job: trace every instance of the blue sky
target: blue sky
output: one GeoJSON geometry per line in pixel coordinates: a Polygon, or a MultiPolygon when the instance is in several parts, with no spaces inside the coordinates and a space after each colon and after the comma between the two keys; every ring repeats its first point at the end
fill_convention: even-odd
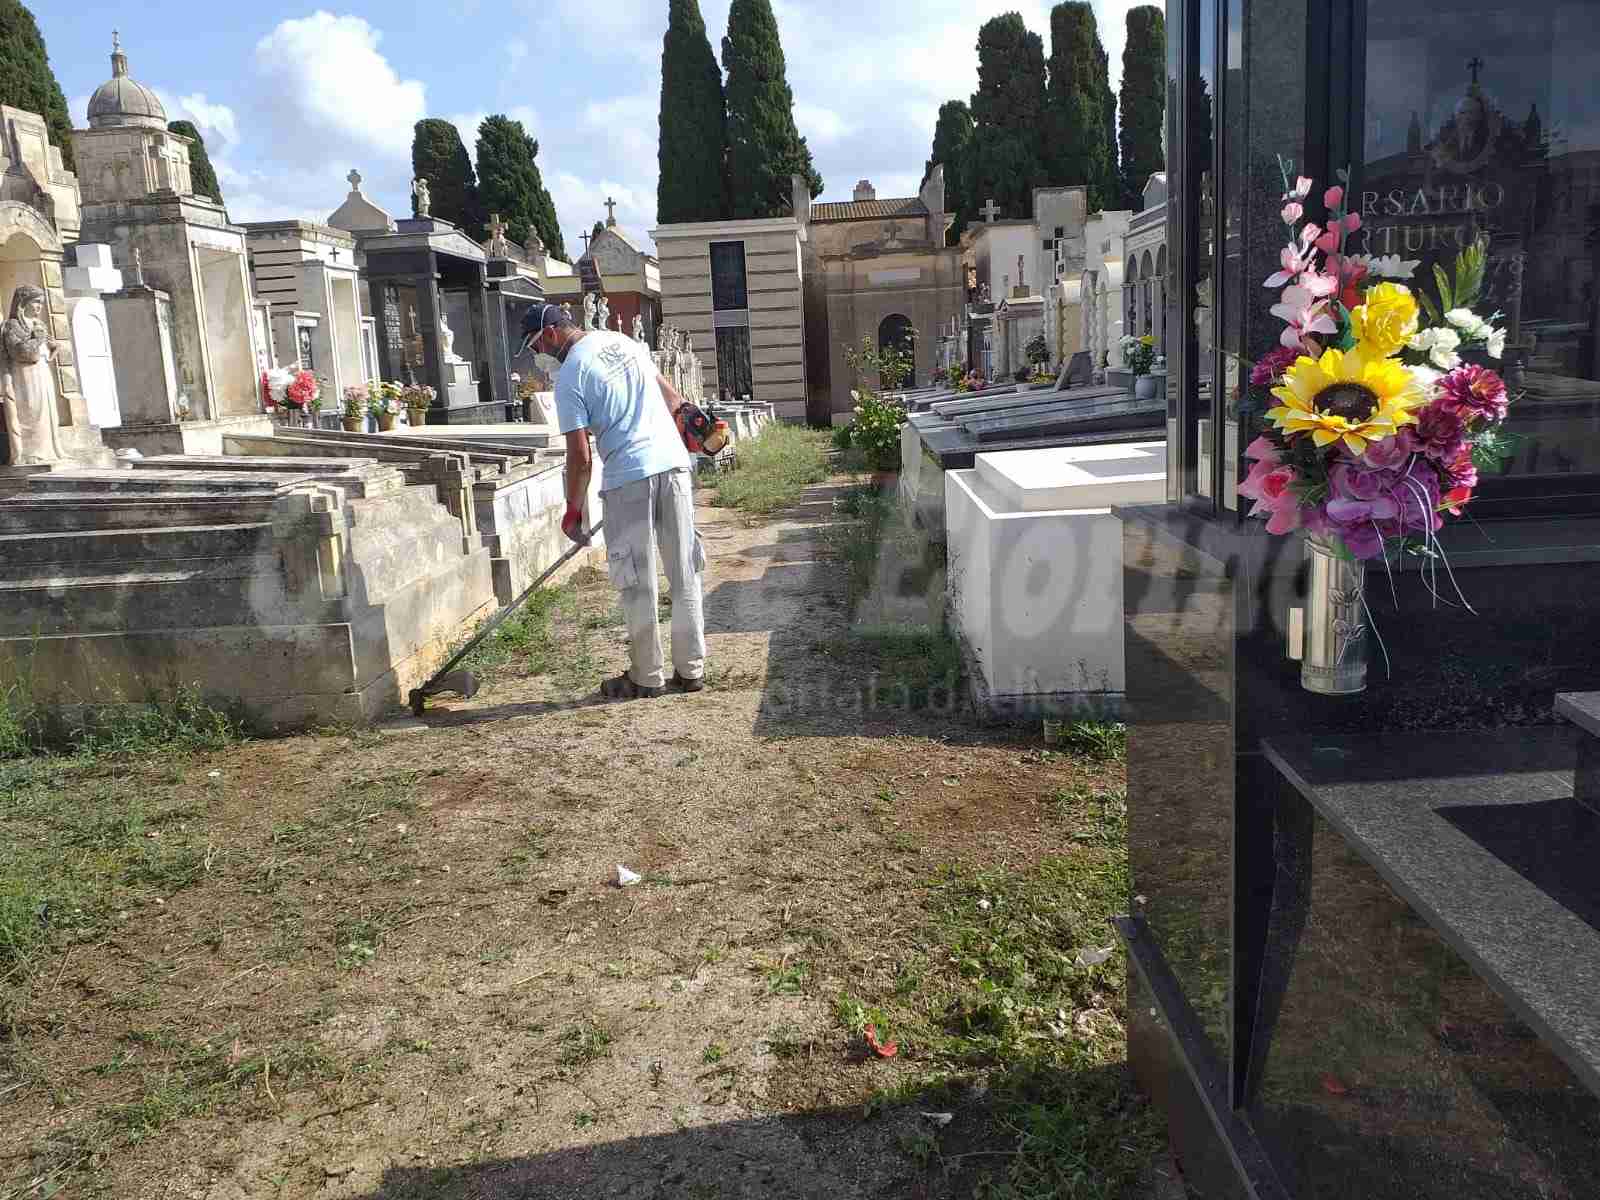
{"type": "MultiPolygon", "coordinates": [[[[82,123],[87,98],[110,74],[111,30],[119,30],[133,77],[161,94],[172,118],[189,117],[202,129],[234,220],[324,219],[344,200],[350,168],[360,169],[368,195],[397,215],[409,214],[409,148],[413,123],[425,115],[455,120],[471,152],[478,120],[495,111],[518,117],[540,143],[540,167],[554,197],[570,251],[613,195],[619,222],[644,242],[654,220],[661,45],[667,0],[504,0],[497,4],[348,3],[334,6],[178,0],[152,5],[76,0],[71,4],[33,1],[33,8],[76,123],[82,123]]],[[[984,19],[1014,9],[1048,42],[1048,2],[996,3],[985,0],[915,0],[863,5],[857,0],[777,0],[777,11],[799,123],[825,180],[824,200],[848,199],[856,180],[870,177],[881,195],[911,195],[920,179],[940,102],[969,96],[976,83],[976,31],[984,19]]],[[[1116,87],[1124,35],[1125,0],[1094,0],[1116,87]]],[[[726,27],[728,0],[700,0],[715,50],[726,27]]]]}

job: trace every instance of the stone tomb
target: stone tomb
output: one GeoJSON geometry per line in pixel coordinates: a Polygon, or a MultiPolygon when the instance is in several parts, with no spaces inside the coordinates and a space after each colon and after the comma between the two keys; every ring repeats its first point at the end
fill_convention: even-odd
{"type": "Polygon", "coordinates": [[[945,472],[949,606],[966,653],[976,704],[995,715],[1077,712],[1116,716],[1126,688],[1123,646],[1121,528],[1111,506],[1159,503],[1165,494],[1166,443],[1145,441],[1125,444],[1106,443],[976,454],[974,468],[945,472]]]}
{"type": "Polygon", "coordinates": [[[937,539],[944,529],[945,471],[972,468],[977,453],[1151,439],[1163,435],[1165,407],[1152,401],[1136,401],[1121,389],[1102,385],[1058,391],[1053,386],[1035,390],[1013,390],[935,402],[929,411],[911,414],[902,428],[900,502],[920,526],[937,539]]]}

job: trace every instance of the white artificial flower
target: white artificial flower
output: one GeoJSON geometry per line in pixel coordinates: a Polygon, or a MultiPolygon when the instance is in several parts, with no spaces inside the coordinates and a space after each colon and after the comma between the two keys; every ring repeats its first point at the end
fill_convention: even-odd
{"type": "Polygon", "coordinates": [[[1411,279],[1421,260],[1402,260],[1397,253],[1387,255],[1359,255],[1351,256],[1349,262],[1365,268],[1370,276],[1400,280],[1411,279]]]}
{"type": "Polygon", "coordinates": [[[1448,311],[1444,314],[1447,323],[1463,330],[1470,330],[1480,323],[1479,319],[1469,308],[1455,308],[1448,311]]]}
{"type": "Polygon", "coordinates": [[[1431,398],[1435,387],[1443,373],[1423,365],[1416,365],[1408,368],[1410,373],[1425,396],[1431,398]]]}
{"type": "Polygon", "coordinates": [[[1491,330],[1487,336],[1487,352],[1490,357],[1498,360],[1502,357],[1506,344],[1507,332],[1502,328],[1496,328],[1491,330]]]}
{"type": "Polygon", "coordinates": [[[1409,349],[1418,352],[1426,352],[1433,347],[1437,331],[1431,327],[1420,329],[1407,343],[1409,349]]]}
{"type": "Polygon", "coordinates": [[[1443,370],[1452,370],[1460,364],[1460,357],[1457,352],[1461,339],[1453,329],[1443,327],[1432,330],[1433,338],[1429,353],[1430,359],[1435,366],[1443,370]]]}

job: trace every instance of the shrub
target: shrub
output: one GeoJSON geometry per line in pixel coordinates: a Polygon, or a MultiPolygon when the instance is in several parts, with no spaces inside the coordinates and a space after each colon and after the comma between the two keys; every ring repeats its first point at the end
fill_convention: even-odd
{"type": "Polygon", "coordinates": [[[1025,354],[1029,363],[1041,366],[1049,361],[1050,355],[1049,346],[1045,336],[1042,332],[1036,334],[1026,343],[1025,354]]]}
{"type": "Polygon", "coordinates": [[[857,401],[854,420],[849,429],[850,445],[863,454],[869,466],[876,471],[894,470],[900,462],[900,428],[906,420],[906,410],[899,404],[884,399],[872,391],[858,392],[852,391],[852,397],[857,401]]]}

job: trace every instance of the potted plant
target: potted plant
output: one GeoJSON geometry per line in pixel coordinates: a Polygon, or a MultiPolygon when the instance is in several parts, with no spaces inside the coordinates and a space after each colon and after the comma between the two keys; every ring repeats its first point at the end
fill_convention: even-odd
{"type": "Polygon", "coordinates": [[[1026,343],[1024,351],[1029,371],[1028,382],[1035,383],[1041,382],[1041,376],[1046,381],[1053,382],[1053,378],[1048,376],[1046,368],[1050,358],[1050,351],[1047,339],[1042,331],[1032,336],[1026,343]]]}
{"type": "Polygon", "coordinates": [[[413,426],[420,426],[426,423],[426,415],[433,402],[436,392],[431,386],[414,384],[403,388],[400,398],[407,411],[408,423],[413,426]]]}
{"type": "Polygon", "coordinates": [[[1154,338],[1147,334],[1140,337],[1124,336],[1120,344],[1124,362],[1134,379],[1134,395],[1142,399],[1154,398],[1157,393],[1156,381],[1150,373],[1155,359],[1154,338]]]}
{"type": "Polygon", "coordinates": [[[343,394],[342,425],[345,432],[360,432],[364,430],[369,398],[367,388],[358,385],[345,388],[343,394]]]}
{"type": "Polygon", "coordinates": [[[389,431],[395,427],[402,390],[398,384],[374,379],[367,386],[367,410],[375,421],[380,431],[389,431]]]}

